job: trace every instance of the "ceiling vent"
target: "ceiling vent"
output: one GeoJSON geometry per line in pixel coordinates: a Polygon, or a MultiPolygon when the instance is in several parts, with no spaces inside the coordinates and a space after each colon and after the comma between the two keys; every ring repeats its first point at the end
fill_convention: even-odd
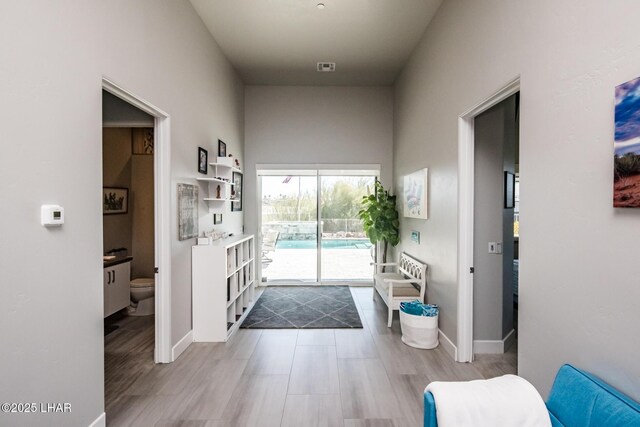
{"type": "Polygon", "coordinates": [[[336,64],[332,62],[318,62],[317,65],[317,71],[320,72],[335,72],[335,68],[336,64]]]}

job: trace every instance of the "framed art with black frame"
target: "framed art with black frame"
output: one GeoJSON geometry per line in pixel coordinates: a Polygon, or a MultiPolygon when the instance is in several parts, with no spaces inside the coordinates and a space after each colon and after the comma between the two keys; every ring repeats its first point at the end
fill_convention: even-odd
{"type": "Polygon", "coordinates": [[[202,148],[203,147],[198,147],[198,172],[206,175],[208,171],[208,151],[202,148]]]}
{"type": "Polygon", "coordinates": [[[515,174],[510,172],[506,171],[504,173],[504,209],[510,209],[514,208],[515,204],[515,174]]]}
{"type": "Polygon", "coordinates": [[[227,156],[226,151],[226,143],[219,139],[218,142],[218,157],[225,157],[227,156]]]}
{"type": "Polygon", "coordinates": [[[238,211],[242,211],[242,195],[243,177],[242,173],[237,172],[233,172],[232,179],[233,185],[234,183],[233,189],[234,195],[232,199],[231,208],[232,212],[238,211]]]}

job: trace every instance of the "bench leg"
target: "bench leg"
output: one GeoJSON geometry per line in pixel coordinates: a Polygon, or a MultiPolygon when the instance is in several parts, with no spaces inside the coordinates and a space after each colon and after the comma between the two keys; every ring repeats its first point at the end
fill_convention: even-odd
{"type": "Polygon", "coordinates": [[[393,314],[393,310],[389,305],[388,310],[388,327],[391,328],[392,326],[393,314]]]}

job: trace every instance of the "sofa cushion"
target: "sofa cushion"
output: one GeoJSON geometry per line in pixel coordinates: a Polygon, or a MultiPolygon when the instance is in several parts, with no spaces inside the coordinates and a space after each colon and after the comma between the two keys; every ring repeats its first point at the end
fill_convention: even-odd
{"type": "Polygon", "coordinates": [[[640,405],[631,399],[597,378],[568,365],[563,365],[557,375],[546,406],[560,424],[554,424],[568,427],[597,426],[617,427],[640,426],[640,405]]]}

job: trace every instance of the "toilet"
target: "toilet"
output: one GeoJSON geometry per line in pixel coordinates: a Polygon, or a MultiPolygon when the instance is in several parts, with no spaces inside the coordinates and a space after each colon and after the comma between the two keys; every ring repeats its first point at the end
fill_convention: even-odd
{"type": "Polygon", "coordinates": [[[153,315],[155,311],[155,280],[152,278],[137,278],[130,281],[130,296],[132,303],[128,310],[128,315],[133,316],[142,316],[153,315]]]}

